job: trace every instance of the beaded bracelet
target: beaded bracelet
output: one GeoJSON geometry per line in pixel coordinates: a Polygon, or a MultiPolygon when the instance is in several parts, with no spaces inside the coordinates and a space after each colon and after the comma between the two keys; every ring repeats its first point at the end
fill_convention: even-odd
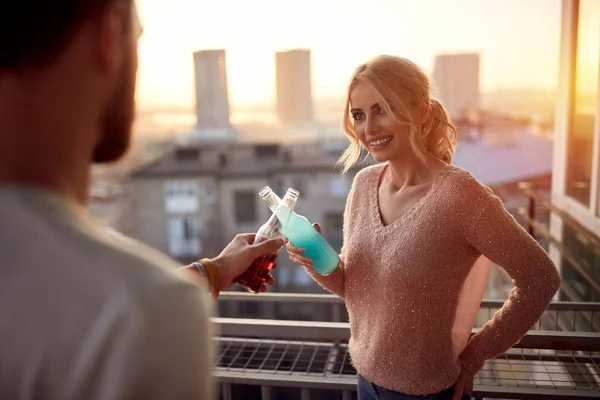
{"type": "Polygon", "coordinates": [[[197,270],[208,283],[212,294],[214,298],[218,297],[220,291],[219,288],[220,284],[219,273],[216,267],[210,259],[206,258],[199,261],[192,263],[192,266],[196,268],[197,270]]]}

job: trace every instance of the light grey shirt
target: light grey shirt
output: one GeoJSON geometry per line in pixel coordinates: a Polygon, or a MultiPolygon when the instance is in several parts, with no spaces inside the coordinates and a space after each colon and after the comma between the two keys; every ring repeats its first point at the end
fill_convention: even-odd
{"type": "Polygon", "coordinates": [[[209,302],[206,295],[194,285],[179,278],[173,270],[179,266],[168,257],[131,239],[110,233],[92,222],[64,198],[43,190],[24,186],[0,186],[0,398],[13,400],[138,399],[208,399],[212,391],[210,385],[209,302]]]}

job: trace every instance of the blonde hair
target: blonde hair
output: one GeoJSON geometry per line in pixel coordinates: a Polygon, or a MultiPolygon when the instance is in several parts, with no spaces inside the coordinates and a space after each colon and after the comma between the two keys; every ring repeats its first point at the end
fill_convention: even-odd
{"type": "Polygon", "coordinates": [[[343,127],[346,135],[350,141],[350,145],[341,156],[338,163],[342,168],[344,174],[357,163],[361,153],[361,144],[355,131],[350,112],[350,93],[358,83],[365,83],[375,91],[380,106],[386,114],[392,116],[396,122],[410,126],[410,133],[409,137],[411,148],[421,161],[426,162],[425,154],[429,153],[447,163],[451,163],[457,139],[457,129],[452,123],[443,105],[437,100],[430,97],[430,80],[420,67],[411,61],[404,58],[386,55],[381,55],[359,66],[353,74],[348,87],[343,118],[343,127]],[[428,119],[418,127],[412,120],[411,110],[426,101],[430,109],[428,119]]]}

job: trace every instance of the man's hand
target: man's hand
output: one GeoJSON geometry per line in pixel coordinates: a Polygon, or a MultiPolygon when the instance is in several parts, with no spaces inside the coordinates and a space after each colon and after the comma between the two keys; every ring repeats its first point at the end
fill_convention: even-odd
{"type": "Polygon", "coordinates": [[[473,392],[473,388],[474,376],[468,371],[463,367],[460,375],[455,385],[454,393],[452,399],[453,400],[460,400],[466,397],[462,396],[471,396],[473,392]]]}
{"type": "MultiPolygon", "coordinates": [[[[225,289],[232,285],[234,279],[247,270],[255,259],[263,255],[277,252],[284,244],[284,240],[280,238],[267,240],[257,244],[253,244],[255,238],[255,234],[238,234],[222,252],[219,256],[212,260],[219,272],[220,276],[220,290],[225,289]]],[[[271,285],[275,282],[270,274],[265,283],[271,285]]],[[[267,286],[263,286],[260,291],[265,291],[267,286]]]]}

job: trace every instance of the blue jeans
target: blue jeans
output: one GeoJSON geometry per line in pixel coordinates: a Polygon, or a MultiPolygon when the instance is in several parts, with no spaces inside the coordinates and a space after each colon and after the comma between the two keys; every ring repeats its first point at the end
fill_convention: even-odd
{"type": "MultiPolygon", "coordinates": [[[[386,389],[372,383],[360,375],[358,375],[358,400],[451,400],[454,392],[454,386],[451,387],[440,392],[426,395],[410,395],[386,389]]],[[[464,394],[461,400],[470,400],[472,396],[464,394]]]]}

